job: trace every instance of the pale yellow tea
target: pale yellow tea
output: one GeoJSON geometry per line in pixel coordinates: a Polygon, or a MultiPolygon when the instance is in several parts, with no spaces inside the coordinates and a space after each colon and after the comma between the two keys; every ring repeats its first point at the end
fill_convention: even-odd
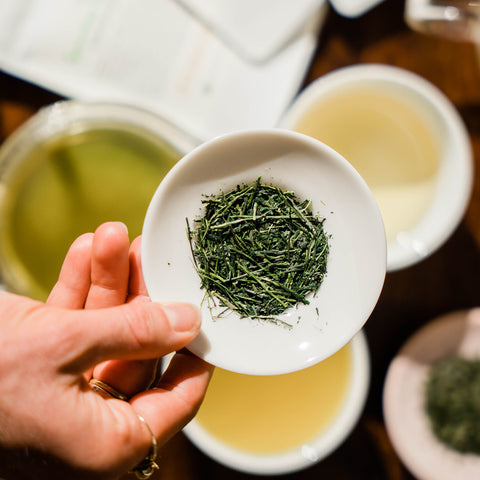
{"type": "Polygon", "coordinates": [[[289,374],[274,376],[251,376],[234,373],[216,368],[205,399],[196,417],[199,424],[220,441],[234,448],[250,453],[273,454],[296,448],[314,439],[326,430],[339,412],[345,400],[351,378],[352,368],[352,348],[348,345],[325,361],[307,369],[289,374]]]}
{"type": "Polygon", "coordinates": [[[14,174],[10,175],[6,197],[1,206],[0,240],[3,264],[2,269],[7,281],[13,289],[40,299],[44,299],[56,280],[64,257],[71,242],[80,234],[95,230],[98,225],[106,221],[122,221],[128,226],[131,240],[140,234],[148,205],[160,181],[180,156],[175,150],[152,134],[119,127],[86,129],[80,132],[69,132],[46,141],[31,151],[14,174]]]}
{"type": "Polygon", "coordinates": [[[352,164],[368,184],[380,208],[385,225],[388,241],[393,240],[399,232],[411,229],[419,220],[427,209],[435,188],[440,155],[434,133],[427,123],[422,119],[411,105],[381,90],[375,90],[370,87],[356,86],[333,92],[315,102],[291,128],[318,139],[336,150],[352,164]]]}

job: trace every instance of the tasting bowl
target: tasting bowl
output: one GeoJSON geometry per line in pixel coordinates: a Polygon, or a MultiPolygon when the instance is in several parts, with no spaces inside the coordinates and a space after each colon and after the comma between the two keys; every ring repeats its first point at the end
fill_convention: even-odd
{"type": "MultiPolygon", "coordinates": [[[[351,341],[349,345],[351,349],[350,370],[346,392],[336,413],[332,418],[327,426],[318,431],[318,435],[289,450],[268,454],[246,452],[226,444],[214,436],[194,418],[183,431],[192,443],[200,450],[214,460],[230,468],[250,474],[263,475],[281,475],[305,469],[321,461],[338,448],[347,438],[356,425],[364,407],[368,392],[370,379],[370,363],[368,346],[365,334],[361,330],[351,341]]],[[[329,388],[320,384],[311,384],[312,389],[329,388]]],[[[232,411],[230,415],[235,415],[236,411],[232,411]]],[[[291,428],[295,428],[294,419],[291,428]]],[[[277,401],[282,404],[282,397],[277,401]]],[[[245,422],[249,422],[249,418],[245,418],[245,422]]],[[[321,409],[323,405],[317,405],[321,409]]]]}
{"type": "Polygon", "coordinates": [[[177,163],[159,185],[146,214],[142,236],[142,267],[148,292],[153,301],[187,301],[201,307],[203,320],[200,334],[186,347],[208,362],[233,372],[256,375],[276,375],[306,368],[325,359],[347,344],[366,322],[380,295],[386,271],[386,245],[383,224],[376,202],[364,181],[345,159],[324,144],[307,136],[281,129],[238,132],[216,138],[196,148],[177,163]],[[317,294],[308,296],[309,304],[292,307],[277,317],[292,328],[269,322],[241,317],[233,312],[225,312],[223,307],[214,307],[205,300],[205,293],[195,267],[186,226],[186,218],[191,223],[203,213],[205,196],[230,191],[238,185],[255,182],[259,177],[266,183],[294,192],[298,198],[311,200],[313,213],[324,218],[324,230],[331,236],[326,275],[317,294]]]}
{"type": "MultiPolygon", "coordinates": [[[[318,103],[334,96],[339,99],[342,94],[368,88],[387,96],[405,107],[408,107],[429,130],[433,141],[438,149],[438,166],[427,207],[419,220],[410,227],[390,235],[388,224],[402,212],[402,206],[412,199],[415,193],[405,187],[404,200],[395,213],[389,212],[389,216],[384,218],[387,232],[387,271],[394,271],[408,267],[421,261],[433,253],[445,243],[463,218],[473,188],[473,157],[468,132],[457,110],[447,97],[434,85],[422,77],[402,68],[378,64],[362,64],[342,68],[323,75],[313,82],[302,91],[287,110],[280,123],[281,127],[296,130],[302,122],[315,111],[318,103]]],[[[370,107],[383,115],[387,122],[391,120],[394,113],[390,111],[377,111],[383,107],[376,104],[370,107]]],[[[398,188],[398,178],[394,174],[382,185],[383,189],[390,184],[394,188],[398,188]]],[[[402,120],[397,119],[399,129],[405,130],[402,120]]],[[[343,135],[352,135],[356,132],[348,131],[343,135]]],[[[318,140],[326,140],[319,133],[318,140]]],[[[410,203],[408,209],[416,209],[410,203]]],[[[347,117],[342,124],[348,123],[347,117]]],[[[382,149],[382,155],[386,154],[382,149]]]]}
{"type": "Polygon", "coordinates": [[[122,221],[127,225],[132,237],[140,234],[146,209],[157,184],[175,161],[194,147],[194,141],[160,117],[140,108],[116,103],[91,103],[66,100],[57,102],[42,108],[7,138],[0,148],[0,283],[7,290],[45,300],[58,275],[62,261],[72,241],[80,234],[93,230],[104,221],[122,221]],[[108,140],[99,136],[89,137],[91,132],[108,132],[108,140]],[[78,152],[75,148],[82,148],[82,157],[78,152]]]}
{"type": "Polygon", "coordinates": [[[478,359],[480,352],[480,308],[452,312],[434,319],[418,330],[406,341],[390,364],[385,381],[383,395],[383,409],[387,432],[394,448],[405,465],[418,480],[448,480],[455,478],[466,480],[474,480],[480,478],[480,455],[461,453],[445,446],[437,439],[430,426],[425,409],[425,387],[431,366],[436,362],[451,356],[457,355],[465,358],[478,359]]]}

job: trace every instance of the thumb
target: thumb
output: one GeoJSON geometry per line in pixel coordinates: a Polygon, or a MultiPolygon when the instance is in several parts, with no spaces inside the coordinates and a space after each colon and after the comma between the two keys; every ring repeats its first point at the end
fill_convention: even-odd
{"type": "Polygon", "coordinates": [[[168,303],[162,304],[153,302],[139,303],[135,302],[109,308],[86,310],[69,310],[48,308],[52,314],[54,309],[64,318],[56,324],[60,330],[59,334],[67,339],[68,351],[63,348],[67,361],[78,371],[83,371],[105,360],[118,359],[139,359],[156,358],[184,347],[197,335],[201,324],[200,310],[195,306],[187,303],[168,303]]]}

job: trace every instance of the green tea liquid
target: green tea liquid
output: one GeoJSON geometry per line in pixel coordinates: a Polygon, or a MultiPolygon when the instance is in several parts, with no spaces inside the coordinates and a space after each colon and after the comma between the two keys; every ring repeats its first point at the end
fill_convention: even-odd
{"type": "Polygon", "coordinates": [[[315,365],[303,370],[283,375],[269,376],[252,376],[230,372],[217,367],[214,373],[204,401],[196,417],[199,424],[218,440],[235,449],[254,454],[276,454],[300,447],[313,441],[329,428],[345,402],[351,380],[352,368],[352,352],[349,344],[329,358],[315,365]]]}
{"type": "Polygon", "coordinates": [[[128,226],[131,240],[141,233],[145,213],[154,191],[167,172],[179,158],[180,154],[156,137],[142,132],[112,128],[97,128],[53,138],[34,149],[9,181],[8,193],[2,205],[0,239],[4,259],[8,264],[6,278],[13,290],[44,300],[57,279],[62,262],[72,241],[82,233],[94,231],[98,225],[106,221],[122,221],[128,226]]]}

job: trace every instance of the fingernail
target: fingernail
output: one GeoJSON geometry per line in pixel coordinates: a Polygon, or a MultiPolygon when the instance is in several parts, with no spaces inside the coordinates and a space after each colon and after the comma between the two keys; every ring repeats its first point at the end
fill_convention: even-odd
{"type": "Polygon", "coordinates": [[[126,224],[120,221],[115,221],[117,222],[113,222],[123,227],[128,234],[128,228],[126,224]]]}
{"type": "Polygon", "coordinates": [[[165,313],[173,329],[178,332],[184,332],[197,329],[201,323],[201,317],[199,308],[193,304],[183,303],[167,303],[162,305],[165,313]]]}

